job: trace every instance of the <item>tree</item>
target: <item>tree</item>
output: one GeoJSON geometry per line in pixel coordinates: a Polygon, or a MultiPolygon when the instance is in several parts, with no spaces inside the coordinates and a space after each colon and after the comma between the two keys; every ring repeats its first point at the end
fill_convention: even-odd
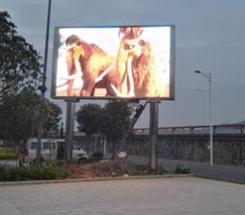
{"type": "Polygon", "coordinates": [[[40,62],[39,64],[40,57],[37,52],[23,37],[19,36],[16,30],[16,26],[10,21],[10,17],[8,13],[4,11],[0,11],[0,48],[1,52],[0,57],[0,102],[4,96],[11,95],[15,94],[22,91],[25,91],[26,89],[35,91],[40,84],[41,79],[40,62]]]}
{"type": "Polygon", "coordinates": [[[101,128],[102,133],[106,135],[108,141],[112,144],[113,148],[113,154],[117,153],[116,152],[116,144],[120,142],[120,141],[126,134],[130,127],[131,123],[131,118],[130,118],[132,110],[131,109],[125,101],[115,100],[116,101],[111,101],[104,106],[103,110],[102,119],[103,125],[101,128]]]}
{"type": "Polygon", "coordinates": [[[57,105],[51,102],[47,99],[43,100],[46,102],[46,106],[47,114],[45,122],[44,120],[43,129],[47,132],[53,132],[57,133],[58,131],[58,127],[59,127],[58,123],[60,122],[61,118],[62,111],[60,107],[57,105]]]}
{"type": "MultiPolygon", "coordinates": [[[[90,140],[93,135],[97,135],[100,131],[102,124],[101,125],[102,110],[101,106],[100,106],[96,104],[87,104],[82,106],[81,106],[80,110],[77,113],[77,117],[76,119],[78,123],[78,128],[80,132],[85,132],[87,134],[90,140]]],[[[88,154],[90,151],[90,145],[88,141],[87,148],[88,154]]],[[[95,140],[95,145],[97,144],[96,141],[96,137],[95,140]]]]}
{"type": "Polygon", "coordinates": [[[78,127],[79,131],[84,132],[88,135],[90,135],[97,134],[100,130],[100,122],[102,107],[96,104],[87,104],[82,106],[81,106],[80,110],[77,112],[77,116],[76,120],[77,120],[79,126],[78,127]]]}
{"type": "MultiPolygon", "coordinates": [[[[106,136],[108,141],[112,144],[113,148],[113,154],[116,150],[116,143],[119,143],[129,130],[131,123],[131,118],[130,118],[132,110],[128,105],[127,102],[121,101],[111,101],[102,108],[96,104],[88,104],[81,106],[81,109],[77,113],[77,121],[79,125],[78,130],[85,132],[89,136],[100,133],[106,136]]],[[[88,148],[89,151],[89,145],[88,148]]]]}
{"type": "Polygon", "coordinates": [[[61,109],[57,106],[49,101],[45,98],[30,91],[24,91],[18,94],[4,97],[0,105],[0,138],[4,140],[13,141],[15,145],[23,149],[26,145],[27,140],[32,137],[37,133],[38,126],[41,121],[43,122],[45,126],[44,128],[51,130],[57,128],[57,125],[60,119],[61,109]]]}

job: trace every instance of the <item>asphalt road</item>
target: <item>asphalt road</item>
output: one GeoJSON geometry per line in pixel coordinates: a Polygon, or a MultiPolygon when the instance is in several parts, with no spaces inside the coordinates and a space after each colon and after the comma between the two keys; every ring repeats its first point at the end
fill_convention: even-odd
{"type": "Polygon", "coordinates": [[[244,201],[245,197],[245,186],[243,185],[212,180],[204,179],[193,177],[182,177],[180,178],[146,179],[86,182],[51,184],[27,185],[0,186],[0,215],[208,215],[206,214],[215,215],[244,215],[245,207],[244,201]]]}
{"type": "MultiPolygon", "coordinates": [[[[197,176],[212,178],[216,179],[220,179],[228,181],[232,181],[241,183],[245,183],[245,166],[244,168],[240,168],[228,166],[223,166],[217,165],[211,166],[208,164],[188,161],[172,160],[162,159],[158,159],[158,165],[162,167],[167,170],[171,170],[170,171],[175,169],[177,165],[181,165],[190,168],[192,173],[197,176]]],[[[146,165],[149,163],[149,159],[145,157],[135,156],[129,156],[128,160],[129,159],[136,163],[146,165]]]]}

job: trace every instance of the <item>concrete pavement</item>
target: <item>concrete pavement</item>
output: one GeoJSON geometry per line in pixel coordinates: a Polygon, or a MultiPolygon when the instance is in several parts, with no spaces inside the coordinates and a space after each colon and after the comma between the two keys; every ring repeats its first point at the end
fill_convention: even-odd
{"type": "Polygon", "coordinates": [[[97,215],[191,215],[244,215],[245,211],[245,206],[244,202],[245,196],[245,186],[243,185],[211,180],[192,177],[186,177],[184,178],[167,178],[161,179],[109,181],[53,184],[4,186],[0,187],[0,215],[97,215]]]}

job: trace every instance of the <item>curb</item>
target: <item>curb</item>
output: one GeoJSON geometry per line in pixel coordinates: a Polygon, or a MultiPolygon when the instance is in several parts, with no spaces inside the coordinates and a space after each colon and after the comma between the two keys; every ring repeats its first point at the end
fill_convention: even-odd
{"type": "Polygon", "coordinates": [[[245,185],[245,180],[235,179],[229,179],[222,177],[209,176],[205,176],[201,175],[193,174],[193,177],[201,178],[209,180],[213,180],[223,182],[237,184],[245,185]]]}
{"type": "Polygon", "coordinates": [[[131,176],[111,177],[107,177],[91,178],[87,178],[67,179],[61,179],[47,180],[19,181],[12,181],[0,182],[0,186],[22,185],[33,185],[46,184],[65,183],[84,182],[89,182],[104,181],[123,180],[130,180],[149,179],[155,179],[172,178],[191,177],[194,175],[192,174],[169,174],[165,175],[159,175],[139,176],[131,176]]]}

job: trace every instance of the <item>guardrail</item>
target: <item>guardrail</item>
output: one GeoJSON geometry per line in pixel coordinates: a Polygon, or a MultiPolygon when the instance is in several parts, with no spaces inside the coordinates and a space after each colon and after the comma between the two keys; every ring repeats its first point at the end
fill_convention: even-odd
{"type": "MultiPolygon", "coordinates": [[[[209,125],[196,125],[194,126],[186,126],[166,127],[159,127],[158,130],[158,134],[160,135],[164,135],[164,134],[168,135],[183,134],[209,134],[209,125]]],[[[223,124],[221,125],[213,125],[213,134],[234,134],[245,135],[245,126],[244,124],[240,125],[241,124],[223,124]]],[[[134,133],[140,135],[149,135],[149,128],[137,128],[133,129],[134,133]]]]}
{"type": "MultiPolygon", "coordinates": [[[[158,134],[161,135],[168,135],[189,134],[209,134],[209,125],[194,125],[192,126],[184,126],[164,127],[159,127],[158,130],[158,134]]],[[[245,124],[223,124],[219,125],[213,125],[213,134],[230,134],[245,135],[245,124]]],[[[133,130],[134,134],[139,135],[149,135],[149,128],[134,128],[133,130]]],[[[74,136],[78,137],[79,136],[84,137],[82,136],[86,136],[85,133],[77,132],[79,131],[74,131],[74,136]]],[[[53,137],[56,138],[60,136],[59,132],[50,134],[49,133],[49,137],[53,137]]],[[[63,135],[65,136],[65,132],[63,135]]]]}

